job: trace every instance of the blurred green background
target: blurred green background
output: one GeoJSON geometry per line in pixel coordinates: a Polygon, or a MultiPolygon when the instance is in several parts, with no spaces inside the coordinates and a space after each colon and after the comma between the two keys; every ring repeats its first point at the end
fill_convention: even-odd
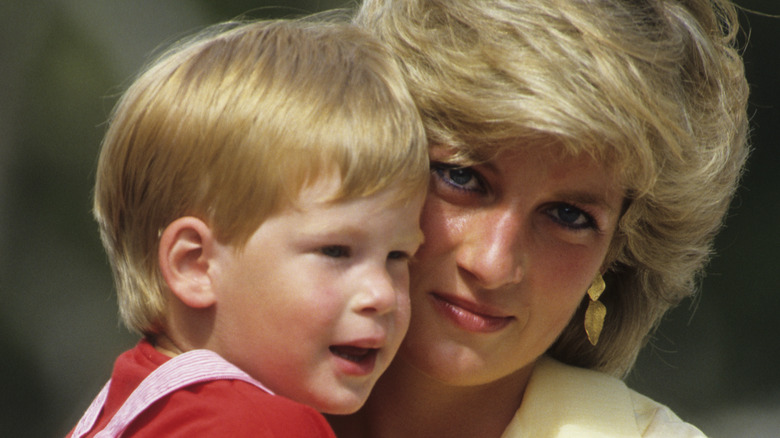
{"type": "MultiPolygon", "coordinates": [[[[348,5],[345,1],[155,0],[0,0],[0,335],[0,436],[48,437],[65,435],[109,376],[114,358],[137,341],[119,325],[110,272],[90,212],[95,160],[107,117],[115,100],[154,49],[206,25],[245,14],[251,17],[287,17],[348,5]]],[[[780,360],[780,256],[780,196],[776,168],[780,165],[780,19],[743,11],[746,70],[752,87],[751,108],[754,150],[743,184],[718,242],[718,255],[709,268],[698,301],[685,303],[668,316],[629,379],[631,386],[671,406],[681,417],[698,425],[712,437],[767,437],[780,435],[780,374],[774,365],[780,360]]],[[[779,0],[741,0],[740,6],[768,14],[780,14],[779,0]]]]}

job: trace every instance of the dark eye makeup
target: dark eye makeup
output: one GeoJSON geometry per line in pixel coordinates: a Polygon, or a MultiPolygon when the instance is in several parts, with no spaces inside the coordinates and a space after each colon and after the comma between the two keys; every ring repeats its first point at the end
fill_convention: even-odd
{"type": "Polygon", "coordinates": [[[547,209],[546,212],[551,219],[562,226],[575,230],[592,229],[598,229],[595,219],[589,214],[581,209],[569,204],[561,203],[562,204],[557,204],[547,209]]]}
{"type": "Polygon", "coordinates": [[[431,162],[431,169],[438,179],[447,184],[453,189],[471,192],[485,192],[484,184],[477,171],[469,167],[463,167],[456,165],[439,162],[431,162]]]}
{"type": "MultiPolygon", "coordinates": [[[[487,192],[485,183],[477,170],[470,167],[463,167],[453,164],[438,162],[431,162],[431,171],[438,180],[452,190],[473,194],[478,194],[487,192]]],[[[599,229],[598,225],[593,216],[584,210],[566,202],[560,202],[546,208],[545,212],[552,221],[561,226],[571,230],[599,229]]]]}

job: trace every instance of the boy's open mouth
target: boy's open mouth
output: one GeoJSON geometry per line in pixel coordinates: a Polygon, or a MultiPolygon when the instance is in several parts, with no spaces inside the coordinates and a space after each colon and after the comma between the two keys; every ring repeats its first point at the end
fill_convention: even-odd
{"type": "Polygon", "coordinates": [[[346,360],[356,363],[360,363],[374,358],[378,352],[378,348],[366,348],[344,345],[329,346],[330,351],[335,355],[346,360]]]}

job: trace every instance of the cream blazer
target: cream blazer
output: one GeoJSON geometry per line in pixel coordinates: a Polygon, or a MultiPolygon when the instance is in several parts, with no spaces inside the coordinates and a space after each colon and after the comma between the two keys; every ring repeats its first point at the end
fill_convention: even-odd
{"type": "Polygon", "coordinates": [[[628,388],[623,381],[599,372],[569,366],[547,357],[541,357],[535,367],[525,392],[522,404],[501,438],[548,438],[647,437],[653,438],[706,437],[701,431],[677,417],[670,409],[628,388]]]}

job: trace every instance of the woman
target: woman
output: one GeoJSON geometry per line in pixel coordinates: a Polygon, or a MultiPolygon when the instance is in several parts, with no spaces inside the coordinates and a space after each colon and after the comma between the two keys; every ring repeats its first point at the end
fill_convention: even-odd
{"type": "Polygon", "coordinates": [[[431,143],[432,179],[422,218],[425,241],[412,268],[412,322],[401,351],[359,414],[331,420],[339,437],[702,436],[696,428],[683,422],[667,408],[628,389],[621,380],[631,368],[640,349],[666,310],[693,293],[696,277],[705,265],[747,157],[746,84],[741,58],[733,46],[737,25],[733,5],[721,0],[534,0],[512,1],[434,0],[365,0],[354,20],[383,38],[397,54],[424,119],[431,143]]]}

